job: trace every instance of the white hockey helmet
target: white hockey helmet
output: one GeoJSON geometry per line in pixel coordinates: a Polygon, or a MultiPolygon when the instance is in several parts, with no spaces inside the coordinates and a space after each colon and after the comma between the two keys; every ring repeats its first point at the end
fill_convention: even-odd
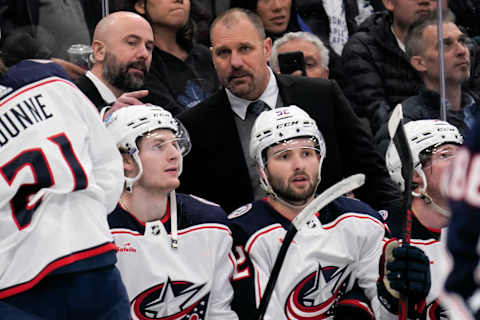
{"type": "Polygon", "coordinates": [[[320,181],[322,164],[326,154],[326,148],[324,139],[315,122],[305,111],[294,105],[285,107],[281,107],[262,112],[257,118],[251,131],[249,147],[250,156],[256,161],[261,173],[260,180],[263,188],[268,192],[272,192],[271,187],[266,177],[265,171],[266,161],[264,157],[268,148],[295,138],[307,137],[311,137],[315,139],[320,156],[318,172],[318,181],[320,181]]]}
{"type": "MultiPolygon", "coordinates": [[[[170,129],[175,135],[180,153],[184,156],[190,151],[191,147],[190,139],[187,131],[181,123],[171,115],[171,113],[158,106],[152,105],[134,105],[121,108],[111,114],[111,115],[105,122],[106,127],[116,142],[118,148],[123,151],[131,155],[136,162],[139,168],[138,174],[133,178],[125,177],[126,190],[132,191],[133,183],[139,179],[143,173],[143,169],[141,161],[139,157],[139,150],[137,144],[137,139],[144,136],[157,129],[170,129]]],[[[180,173],[182,163],[180,158],[180,173]]]]}
{"type": "MultiPolygon", "coordinates": [[[[456,127],[444,121],[431,119],[429,120],[420,120],[408,122],[404,126],[405,132],[412,154],[413,166],[417,172],[421,175],[424,182],[424,188],[426,189],[427,182],[421,165],[420,154],[430,148],[434,148],[446,143],[459,144],[463,144],[463,138],[456,127]]],[[[400,188],[402,192],[404,189],[404,180],[401,173],[401,161],[395,146],[391,141],[386,153],[386,162],[387,168],[392,179],[400,188]]]]}

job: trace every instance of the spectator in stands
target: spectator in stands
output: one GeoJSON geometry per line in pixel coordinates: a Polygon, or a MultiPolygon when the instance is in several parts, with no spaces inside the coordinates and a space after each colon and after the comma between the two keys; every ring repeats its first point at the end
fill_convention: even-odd
{"type": "Polygon", "coordinates": [[[449,7],[455,15],[457,19],[457,24],[465,29],[465,31],[468,35],[468,36],[478,40],[476,42],[480,41],[480,23],[478,23],[478,18],[480,15],[480,0],[475,0],[453,1],[453,0],[449,2],[449,7]]]}
{"type": "Polygon", "coordinates": [[[383,0],[384,4],[388,11],[384,11],[376,13],[366,20],[356,33],[351,36],[345,46],[341,58],[339,82],[357,114],[368,119],[373,133],[375,133],[386,120],[390,111],[400,102],[417,93],[418,87],[423,83],[420,76],[410,63],[406,55],[404,46],[406,33],[409,26],[420,17],[425,15],[436,8],[437,1],[431,0],[417,0],[413,1],[397,0],[383,0]]]}
{"type": "Polygon", "coordinates": [[[210,43],[209,31],[210,25],[214,18],[223,12],[230,8],[230,0],[224,0],[220,1],[212,0],[191,0],[191,16],[195,23],[196,28],[195,32],[194,37],[197,42],[209,47],[210,43]]]}
{"type": "Polygon", "coordinates": [[[262,20],[267,37],[270,37],[273,41],[280,37],[287,32],[295,32],[301,30],[297,20],[296,11],[295,0],[231,0],[232,6],[247,9],[256,12],[262,20]]]}
{"type": "Polygon", "coordinates": [[[318,36],[329,49],[330,62],[329,67],[331,71],[330,78],[335,79],[339,77],[336,73],[342,70],[337,66],[340,62],[340,57],[344,46],[348,39],[357,29],[361,22],[362,22],[372,14],[373,10],[372,6],[369,1],[363,0],[319,1],[315,0],[296,0],[298,15],[298,19],[304,22],[302,30],[310,32],[318,36]]]}
{"type": "Polygon", "coordinates": [[[384,163],[374,148],[371,136],[354,113],[335,82],[330,80],[282,75],[275,75],[267,64],[271,51],[271,38],[266,38],[261,20],[254,12],[236,8],[227,11],[213,22],[211,29],[212,55],[219,78],[224,87],[211,97],[178,116],[189,132],[194,146],[186,162],[182,185],[183,192],[196,194],[220,204],[227,212],[235,209],[241,205],[264,196],[257,177],[255,162],[248,155],[248,143],[251,127],[261,109],[269,109],[285,105],[297,105],[308,113],[317,123],[324,135],[329,155],[325,160],[319,192],[344,177],[357,172],[365,173],[367,177],[365,187],[358,190],[358,198],[370,203],[375,208],[385,208],[388,202],[397,197],[397,192],[390,179],[384,163]]]}
{"type": "MultiPolygon", "coordinates": [[[[437,10],[429,15],[413,24],[407,33],[405,42],[407,54],[413,67],[417,70],[421,77],[424,85],[419,94],[411,97],[402,102],[404,122],[426,119],[441,119],[440,100],[440,85],[438,45],[438,35],[437,27],[438,21],[437,10]]],[[[459,30],[454,21],[453,13],[449,10],[444,10],[443,17],[443,40],[444,46],[445,90],[447,105],[447,121],[458,128],[462,134],[466,135],[473,125],[473,121],[478,112],[480,105],[480,100],[475,93],[466,88],[462,88],[463,83],[470,78],[470,55],[467,45],[467,36],[459,30]]],[[[375,137],[376,143],[381,154],[385,154],[389,138],[385,124],[375,137]]]]}
{"type": "Polygon", "coordinates": [[[151,68],[145,79],[145,88],[149,90],[149,94],[145,100],[156,105],[160,105],[175,115],[193,106],[208,97],[220,87],[208,48],[203,45],[195,43],[193,38],[194,32],[193,24],[190,14],[190,0],[131,0],[132,9],[146,18],[150,23],[154,32],[155,45],[153,55],[151,68]]]}
{"type": "Polygon", "coordinates": [[[341,55],[344,46],[348,39],[356,30],[358,25],[371,15],[374,10],[368,1],[362,0],[323,1],[311,0],[296,0],[298,14],[304,22],[311,30],[311,32],[317,35],[324,43],[329,45],[336,55],[341,55]]]}
{"type": "Polygon", "coordinates": [[[147,94],[146,90],[135,91],[142,87],[145,75],[151,64],[153,45],[153,32],[148,22],[138,14],[120,11],[111,14],[102,19],[97,25],[94,34],[94,39],[92,43],[94,63],[91,70],[77,80],[76,84],[82,91],[95,105],[99,111],[107,105],[112,105],[116,102],[128,104],[141,104],[139,99],[147,94]]]}
{"type": "Polygon", "coordinates": [[[50,58],[62,66],[71,78],[75,79],[84,74],[85,70],[68,61],[68,48],[73,44],[89,44],[91,40],[91,34],[95,25],[101,17],[101,8],[100,1],[76,0],[67,0],[59,2],[52,0],[1,0],[0,5],[0,24],[4,33],[4,41],[11,40],[2,47],[4,62],[8,65],[13,65],[25,59],[36,58],[50,58]]]}
{"type": "Polygon", "coordinates": [[[304,56],[306,76],[309,77],[328,78],[329,74],[329,70],[328,66],[329,62],[329,51],[318,37],[308,32],[292,32],[284,35],[273,43],[271,56],[269,61],[272,68],[276,73],[280,73],[278,58],[278,54],[288,52],[301,51],[304,56]]]}

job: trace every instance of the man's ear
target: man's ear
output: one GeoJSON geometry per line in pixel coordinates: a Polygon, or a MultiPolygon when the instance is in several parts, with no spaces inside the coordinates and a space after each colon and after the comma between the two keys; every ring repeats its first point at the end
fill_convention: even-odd
{"type": "Polygon", "coordinates": [[[418,187],[422,187],[423,189],[423,180],[419,174],[415,169],[413,173],[412,182],[414,187],[413,188],[414,190],[418,188],[418,187]]]}
{"type": "Polygon", "coordinates": [[[136,1],[134,5],[134,8],[140,15],[144,15],[146,13],[145,6],[145,1],[136,1]]]}
{"type": "Polygon", "coordinates": [[[424,62],[422,57],[420,56],[412,56],[410,60],[411,65],[419,72],[425,72],[427,69],[424,62]]]}
{"type": "Polygon", "coordinates": [[[267,37],[264,41],[264,56],[266,57],[266,61],[269,61],[271,55],[272,43],[272,39],[269,37],[267,37]]]}
{"type": "Polygon", "coordinates": [[[103,41],[98,40],[94,40],[92,43],[92,52],[93,58],[95,63],[102,62],[104,61],[106,51],[105,44],[103,41]]]}
{"type": "Polygon", "coordinates": [[[388,11],[393,12],[393,11],[395,7],[395,0],[382,0],[384,6],[388,11]]]}
{"type": "Polygon", "coordinates": [[[137,163],[136,163],[131,155],[127,153],[123,153],[120,155],[122,155],[124,170],[124,175],[127,177],[135,177],[137,172],[138,172],[138,168],[137,163]]]}

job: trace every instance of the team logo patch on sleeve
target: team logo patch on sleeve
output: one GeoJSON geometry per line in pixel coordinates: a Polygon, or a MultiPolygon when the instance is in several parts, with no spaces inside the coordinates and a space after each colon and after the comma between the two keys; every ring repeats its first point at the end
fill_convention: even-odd
{"type": "Polygon", "coordinates": [[[237,209],[230,214],[228,215],[228,219],[232,219],[238,217],[239,217],[248,212],[252,207],[252,203],[247,204],[237,209]]]}
{"type": "Polygon", "coordinates": [[[388,211],[386,210],[379,210],[378,212],[382,218],[384,222],[385,221],[388,219],[388,211]]]}

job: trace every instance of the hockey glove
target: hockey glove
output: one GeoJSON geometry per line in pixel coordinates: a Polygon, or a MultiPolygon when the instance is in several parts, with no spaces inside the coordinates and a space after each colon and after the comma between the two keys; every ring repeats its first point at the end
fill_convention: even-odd
{"type": "Polygon", "coordinates": [[[409,307],[409,318],[416,318],[423,313],[425,306],[425,299],[429,291],[431,286],[430,263],[428,258],[422,250],[416,247],[408,245],[400,246],[397,240],[391,240],[385,244],[384,249],[380,263],[380,276],[377,283],[378,297],[382,304],[392,313],[398,314],[398,300],[402,294],[408,297],[409,307]]]}

